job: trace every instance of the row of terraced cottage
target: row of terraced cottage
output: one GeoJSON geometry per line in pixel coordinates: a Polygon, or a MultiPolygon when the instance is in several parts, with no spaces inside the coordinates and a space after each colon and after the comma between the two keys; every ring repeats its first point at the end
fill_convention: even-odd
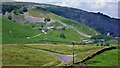
{"type": "Polygon", "coordinates": [[[65,27],[63,26],[46,26],[42,28],[39,28],[39,30],[45,30],[43,31],[52,30],[65,30],[65,27]]]}

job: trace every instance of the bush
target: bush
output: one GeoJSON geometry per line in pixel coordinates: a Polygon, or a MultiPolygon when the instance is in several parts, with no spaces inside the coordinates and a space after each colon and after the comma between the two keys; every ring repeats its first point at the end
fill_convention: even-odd
{"type": "Polygon", "coordinates": [[[12,17],[10,16],[7,17],[9,18],[7,19],[12,20],[12,17]]]}
{"type": "Polygon", "coordinates": [[[99,44],[96,45],[99,46],[99,44]]]}
{"type": "Polygon", "coordinates": [[[60,35],[61,38],[66,38],[64,34],[63,33],[61,34],[60,35]]]}
{"type": "Polygon", "coordinates": [[[101,46],[104,46],[103,42],[102,44],[101,42],[101,46]]]}
{"type": "Polygon", "coordinates": [[[64,30],[65,30],[65,26],[64,28],[61,29],[64,30]]]}
{"type": "Polygon", "coordinates": [[[50,20],[50,18],[45,18],[44,20],[45,22],[49,22],[50,20]]]}
{"type": "Polygon", "coordinates": [[[27,12],[28,11],[26,7],[24,7],[23,10],[23,12],[27,12]]]}

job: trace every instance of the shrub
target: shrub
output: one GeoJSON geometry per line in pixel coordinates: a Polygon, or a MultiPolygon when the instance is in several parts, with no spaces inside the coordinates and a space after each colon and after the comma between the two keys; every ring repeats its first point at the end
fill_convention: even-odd
{"type": "Polygon", "coordinates": [[[64,34],[63,33],[61,34],[60,35],[61,38],[66,38],[64,34]]]}
{"type": "Polygon", "coordinates": [[[44,20],[45,22],[49,22],[50,20],[50,18],[45,18],[44,20]]]}
{"type": "Polygon", "coordinates": [[[102,44],[101,42],[101,46],[104,46],[103,42],[102,44]]]}
{"type": "Polygon", "coordinates": [[[23,10],[23,12],[27,12],[28,11],[26,7],[24,7],[23,10]]]}
{"type": "Polygon", "coordinates": [[[99,46],[99,44],[96,45],[99,46]]]}
{"type": "Polygon", "coordinates": [[[7,19],[12,20],[12,17],[10,16],[7,17],[9,18],[7,19]]]}

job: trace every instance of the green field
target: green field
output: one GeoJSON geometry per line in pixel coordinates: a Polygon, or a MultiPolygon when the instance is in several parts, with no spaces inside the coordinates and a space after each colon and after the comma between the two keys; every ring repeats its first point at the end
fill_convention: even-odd
{"type": "Polygon", "coordinates": [[[119,40],[120,39],[112,39],[106,42],[109,43],[113,46],[118,46],[119,42],[118,44],[119,40]]]}
{"type": "MultiPolygon", "coordinates": [[[[27,66],[25,65],[30,66],[28,65],[33,66],[31,65],[40,66],[46,66],[44,65],[49,66],[56,65],[60,64],[60,60],[59,58],[44,52],[43,52],[39,50],[43,50],[57,53],[71,55],[73,53],[72,46],[73,45],[61,45],[45,44],[38,44],[34,45],[36,44],[33,45],[29,44],[23,45],[17,44],[19,45],[9,44],[10,45],[4,44],[3,47],[3,56],[2,54],[3,60],[3,65],[10,65],[15,66],[13,65],[17,66],[15,65],[19,66],[23,65],[27,66]]],[[[75,60],[76,62],[81,60],[87,56],[93,53],[94,52],[98,51],[100,49],[105,47],[91,46],[82,46],[76,45],[75,48],[75,53],[76,55],[75,60]]],[[[72,63],[71,61],[70,63],[72,63]]]]}
{"type": "Polygon", "coordinates": [[[118,66],[118,59],[119,61],[118,56],[118,51],[120,51],[120,50],[116,50],[118,49],[114,50],[107,51],[99,55],[98,55],[91,59],[85,62],[84,64],[88,66],[118,66]]]}
{"type": "Polygon", "coordinates": [[[58,57],[56,57],[45,52],[43,52],[39,50],[28,48],[24,47],[24,45],[14,45],[10,44],[12,45],[3,45],[3,51],[1,52],[3,52],[2,56],[3,62],[2,61],[3,66],[52,66],[57,65],[61,62],[58,57]]]}
{"type": "MultiPolygon", "coordinates": [[[[41,50],[47,51],[55,53],[70,55],[74,54],[73,53],[73,52],[72,48],[73,49],[72,45],[61,45],[45,44],[28,44],[22,45],[18,44],[18,45],[11,44],[7,45],[9,44],[4,44],[3,47],[3,65],[10,65],[15,66],[13,65],[18,66],[16,65],[20,66],[22,65],[29,66],[33,66],[31,65],[38,66],[52,66],[56,65],[55,66],[60,64],[61,62],[59,58],[42,51],[41,50]],[[42,59],[45,58],[46,60],[42,59]]],[[[107,65],[105,66],[109,65],[111,66],[118,65],[118,50],[110,50],[112,51],[107,51],[101,54],[96,56],[92,59],[85,62],[84,64],[88,66],[100,66],[107,65]]],[[[105,48],[105,46],[91,46],[83,45],[85,46],[79,45],[75,45],[74,47],[74,51],[76,56],[75,57],[75,62],[78,62],[82,60],[86,57],[103,48],[105,48]]],[[[68,63],[69,64],[73,63],[72,62],[72,61],[68,63]]]]}
{"type": "MultiPolygon", "coordinates": [[[[34,49],[39,49],[48,51],[62,54],[67,54],[72,55],[73,53],[73,46],[71,45],[61,45],[57,44],[59,45],[47,44],[43,44],[29,45],[30,44],[26,45],[26,47],[34,49]]],[[[106,46],[94,46],[80,45],[75,45],[74,48],[74,52],[76,56],[75,57],[75,62],[77,62],[92,54],[100,49],[104,48],[106,46]]]]}

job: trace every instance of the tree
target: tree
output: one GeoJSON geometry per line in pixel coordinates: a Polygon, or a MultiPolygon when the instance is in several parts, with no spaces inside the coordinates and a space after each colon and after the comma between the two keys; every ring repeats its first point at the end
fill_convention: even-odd
{"type": "Polygon", "coordinates": [[[61,29],[64,30],[65,30],[65,26],[64,28],[61,29]]]}
{"type": "Polygon", "coordinates": [[[7,19],[12,20],[12,17],[10,16],[7,17],[9,18],[7,19]]]}
{"type": "Polygon", "coordinates": [[[24,7],[23,10],[23,12],[27,12],[28,11],[26,7],[24,7]]]}
{"type": "Polygon", "coordinates": [[[9,12],[9,13],[13,11],[14,10],[21,8],[21,6],[19,5],[14,5],[10,4],[12,5],[7,5],[3,4],[2,7],[2,13],[5,14],[5,12],[9,12]]]}
{"type": "Polygon", "coordinates": [[[112,39],[110,37],[103,35],[95,35],[97,36],[92,36],[91,39],[97,40],[101,39],[108,40],[112,39]]]}
{"type": "Polygon", "coordinates": [[[33,28],[36,26],[32,25],[32,29],[33,28]]]}
{"type": "Polygon", "coordinates": [[[45,18],[44,20],[45,22],[49,22],[50,20],[50,18],[45,18]]]}
{"type": "Polygon", "coordinates": [[[61,38],[66,38],[64,34],[63,33],[61,34],[60,35],[61,38]]]}
{"type": "Polygon", "coordinates": [[[41,25],[41,29],[42,28],[45,26],[41,25]]]}
{"type": "Polygon", "coordinates": [[[99,46],[98,42],[97,45],[98,46],[99,46]]]}
{"type": "Polygon", "coordinates": [[[104,46],[103,42],[102,44],[101,42],[101,46],[104,46]]]}

